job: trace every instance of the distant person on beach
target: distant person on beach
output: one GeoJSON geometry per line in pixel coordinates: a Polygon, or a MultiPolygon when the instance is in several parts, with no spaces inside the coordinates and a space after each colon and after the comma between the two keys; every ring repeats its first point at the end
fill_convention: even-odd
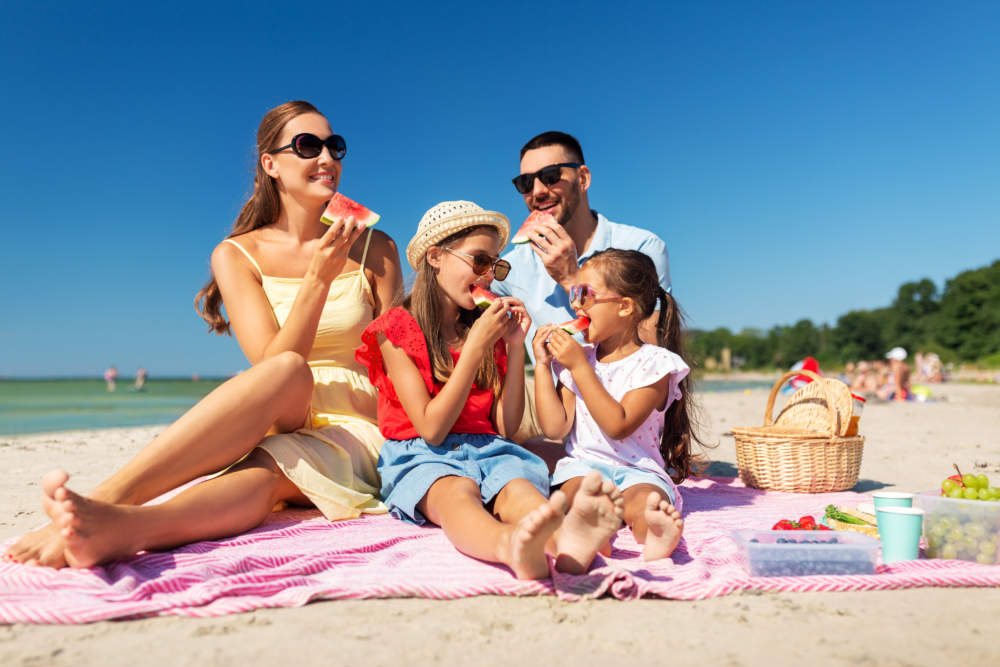
{"type": "Polygon", "coordinates": [[[116,367],[113,365],[106,369],[103,376],[106,383],[107,392],[114,392],[116,389],[116,381],[119,373],[116,367]]]}
{"type": "Polygon", "coordinates": [[[564,457],[557,462],[551,484],[565,493],[572,507],[587,476],[595,470],[624,493],[624,516],[647,561],[669,557],[679,543],[683,529],[681,496],[677,484],[690,474],[692,432],[689,413],[691,397],[687,380],[690,368],[676,352],[682,350],[681,317],[676,302],[661,287],[649,288],[656,283],[656,267],[650,258],[639,251],[610,249],[593,254],[577,272],[578,283],[570,292],[576,314],[591,319],[583,347],[555,323],[540,326],[532,342],[536,357],[535,384],[536,409],[544,435],[553,440],[567,438],[564,457]],[[644,343],[638,336],[638,324],[656,313],[658,344],[644,343]]]}
{"type": "Polygon", "coordinates": [[[139,367],[136,372],[133,389],[133,391],[143,391],[147,378],[147,370],[143,367],[139,367]]]}
{"type": "Polygon", "coordinates": [[[601,545],[613,535],[621,523],[620,495],[595,473],[584,482],[573,510],[566,514],[566,496],[558,492],[549,497],[549,476],[544,461],[508,439],[520,425],[523,410],[525,339],[531,321],[521,301],[510,297],[497,299],[480,313],[470,290],[504,278],[508,269],[498,256],[510,234],[507,217],[467,201],[442,202],[425,213],[405,253],[416,273],[412,290],[401,306],[392,309],[365,328],[357,358],[369,368],[369,377],[379,390],[379,425],[386,439],[379,462],[383,497],[397,518],[420,525],[428,521],[440,526],[457,549],[475,558],[508,566],[520,580],[549,578],[548,556],[554,557],[557,570],[585,572],[601,545]]]}
{"type": "Polygon", "coordinates": [[[903,347],[894,347],[885,355],[889,362],[887,375],[875,395],[884,400],[904,401],[912,399],[912,395],[910,387],[910,378],[911,372],[909,367],[906,363],[907,353],[903,347]]]}
{"type": "Polygon", "coordinates": [[[389,236],[348,219],[326,227],[319,218],[339,185],[345,141],[333,132],[326,118],[309,103],[294,100],[267,111],[258,129],[256,174],[253,193],[240,212],[231,234],[212,254],[212,277],[195,299],[198,310],[217,334],[232,330],[252,367],[215,389],[86,497],[69,489],[67,473],[56,470],[43,477],[43,506],[53,522],[21,539],[7,551],[5,558],[40,565],[87,567],[149,549],[167,549],[190,542],[236,535],[258,526],[278,504],[315,505],[331,521],[387,511],[380,500],[376,463],[383,438],[376,424],[377,395],[361,365],[353,357],[365,326],[388,308],[402,290],[398,251],[389,236]],[[142,504],[194,479],[222,471],[219,475],[188,488],[161,505],[142,504]],[[223,304],[231,321],[221,316],[223,304]]]}
{"type": "MultiPolygon", "coordinates": [[[[584,159],[582,148],[577,139],[565,132],[549,131],[533,137],[520,149],[520,174],[513,179],[514,187],[522,196],[529,212],[543,211],[553,215],[555,222],[545,222],[533,232],[529,243],[514,247],[503,257],[513,266],[508,280],[493,285],[497,294],[516,297],[524,303],[533,321],[527,339],[532,340],[539,325],[558,323],[574,318],[569,293],[577,279],[581,264],[595,252],[610,248],[638,250],[651,257],[657,269],[657,282],[668,294],[671,289],[668,252],[665,242],[651,231],[611,221],[590,207],[588,196],[592,174],[584,159]]],[[[540,435],[530,382],[525,420],[516,438],[520,441],[540,435]]],[[[656,315],[641,324],[640,335],[645,342],[656,342],[656,315]]]]}

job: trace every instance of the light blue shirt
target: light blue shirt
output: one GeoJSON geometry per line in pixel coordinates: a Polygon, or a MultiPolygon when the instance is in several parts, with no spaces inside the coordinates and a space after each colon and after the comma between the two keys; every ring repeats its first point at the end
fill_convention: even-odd
{"type": "MultiPolygon", "coordinates": [[[[500,296],[510,296],[522,300],[533,322],[526,339],[529,357],[534,365],[534,358],[531,342],[539,325],[564,322],[576,318],[568,294],[548,273],[541,260],[528,243],[516,245],[503,256],[511,265],[511,272],[504,281],[493,281],[489,289],[500,296]]],[[[667,247],[663,240],[648,230],[609,221],[605,216],[596,212],[597,224],[588,249],[578,260],[579,265],[596,252],[610,248],[638,250],[650,256],[656,266],[660,284],[663,289],[670,293],[669,261],[667,247]]]]}

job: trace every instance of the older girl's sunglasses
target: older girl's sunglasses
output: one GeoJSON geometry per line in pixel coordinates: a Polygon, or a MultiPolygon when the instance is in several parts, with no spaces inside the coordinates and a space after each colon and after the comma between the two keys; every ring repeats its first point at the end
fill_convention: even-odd
{"type": "Polygon", "coordinates": [[[532,190],[536,178],[542,182],[544,186],[552,186],[560,180],[561,176],[561,171],[562,167],[577,168],[583,165],[581,163],[567,162],[547,166],[533,173],[521,174],[511,179],[517,191],[522,194],[526,194],[532,190]]]}
{"type": "Polygon", "coordinates": [[[472,267],[475,274],[480,276],[485,275],[492,267],[494,274],[494,278],[499,281],[503,281],[509,274],[511,266],[506,260],[500,259],[496,259],[485,253],[481,253],[471,254],[449,248],[444,249],[453,254],[462,256],[472,260],[472,267]]]}
{"type": "Polygon", "coordinates": [[[269,153],[277,153],[290,148],[299,157],[305,159],[311,159],[319,157],[325,144],[333,160],[340,160],[346,155],[346,142],[342,136],[334,134],[324,140],[310,133],[301,133],[294,136],[289,144],[273,150],[269,153]]]}

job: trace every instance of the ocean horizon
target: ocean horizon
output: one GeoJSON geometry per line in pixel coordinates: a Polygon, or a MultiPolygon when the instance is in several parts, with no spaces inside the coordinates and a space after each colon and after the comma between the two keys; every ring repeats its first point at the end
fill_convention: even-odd
{"type": "MultiPolygon", "coordinates": [[[[142,390],[134,391],[134,379],[119,376],[115,392],[108,392],[103,378],[0,378],[0,436],[74,430],[140,426],[172,423],[227,378],[157,378],[148,380],[142,390]]],[[[701,379],[696,381],[695,392],[742,391],[749,389],[769,389],[774,383],[769,380],[731,380],[701,379]]]]}

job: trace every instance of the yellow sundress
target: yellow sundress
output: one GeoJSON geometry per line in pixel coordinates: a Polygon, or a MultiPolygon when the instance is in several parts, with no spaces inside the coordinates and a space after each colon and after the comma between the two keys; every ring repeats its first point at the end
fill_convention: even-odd
{"type": "MultiPolygon", "coordinates": [[[[372,234],[369,230],[360,269],[342,274],[333,280],[320,319],[314,343],[307,360],[315,379],[310,408],[309,426],[291,433],[267,436],[258,446],[271,455],[286,476],[331,520],[355,518],[364,513],[383,513],[388,510],[379,498],[380,483],[376,468],[379,451],[384,440],[377,427],[377,393],[368,378],[367,369],[355,360],[354,353],[361,340],[361,333],[373,319],[374,298],[363,268],[372,234]]],[[[246,249],[232,239],[225,240],[240,249],[260,274],[263,287],[279,327],[286,321],[303,279],[266,276],[246,249]]]]}

